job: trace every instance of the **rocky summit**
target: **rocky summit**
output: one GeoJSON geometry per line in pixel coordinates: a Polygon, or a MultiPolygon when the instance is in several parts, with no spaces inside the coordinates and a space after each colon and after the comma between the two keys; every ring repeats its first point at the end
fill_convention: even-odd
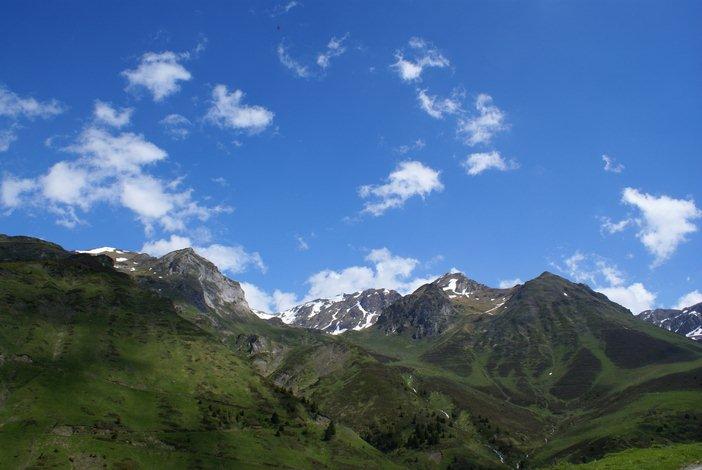
{"type": "Polygon", "coordinates": [[[687,337],[696,341],[702,341],[702,303],[700,303],[681,309],[663,309],[647,310],[640,313],[639,318],[667,330],[687,337]]]}

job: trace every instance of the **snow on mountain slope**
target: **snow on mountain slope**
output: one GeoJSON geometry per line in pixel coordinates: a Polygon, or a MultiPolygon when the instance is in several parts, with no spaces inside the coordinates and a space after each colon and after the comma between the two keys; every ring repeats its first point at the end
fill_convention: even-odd
{"type": "Polygon", "coordinates": [[[643,311],[637,316],[641,319],[672,332],[685,336],[696,341],[702,341],[702,303],[700,303],[680,310],[676,309],[659,309],[643,311]]]}
{"type": "Polygon", "coordinates": [[[466,277],[465,275],[459,272],[450,272],[440,277],[433,282],[436,286],[440,287],[449,298],[454,301],[469,307],[479,312],[488,313],[496,313],[501,306],[509,299],[514,288],[510,289],[503,289],[493,288],[486,286],[466,277]]]}
{"type": "Polygon", "coordinates": [[[330,299],[317,299],[301,304],[281,313],[279,317],[284,323],[300,327],[318,329],[333,334],[339,334],[351,329],[358,330],[369,327],[374,324],[382,310],[395,301],[401,298],[400,294],[395,291],[386,289],[370,289],[350,294],[342,294],[330,299]]]}

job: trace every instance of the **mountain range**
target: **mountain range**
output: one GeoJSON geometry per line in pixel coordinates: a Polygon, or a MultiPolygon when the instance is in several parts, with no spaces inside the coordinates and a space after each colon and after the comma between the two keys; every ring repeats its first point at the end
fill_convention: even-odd
{"type": "Polygon", "coordinates": [[[269,319],[262,319],[248,306],[242,287],[189,248],[156,258],[109,247],[77,253],[32,237],[0,237],[0,458],[9,467],[149,468],[153,467],[434,468],[570,468],[585,463],[606,468],[677,468],[702,458],[702,345],[670,330],[680,330],[661,319],[700,315],[697,306],[672,314],[645,312],[637,316],[588,287],[547,272],[511,289],[493,289],[452,271],[404,296],[390,290],[375,289],[307,302],[269,319]],[[664,328],[648,323],[655,316],[664,328]]]}

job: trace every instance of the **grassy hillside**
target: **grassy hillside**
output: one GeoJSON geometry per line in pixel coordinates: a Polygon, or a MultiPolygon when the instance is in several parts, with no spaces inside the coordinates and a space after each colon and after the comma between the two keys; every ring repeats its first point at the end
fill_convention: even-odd
{"type": "Polygon", "coordinates": [[[0,262],[0,462],[9,467],[57,466],[90,468],[103,467],[166,467],[170,468],[240,466],[338,467],[363,465],[373,468],[393,466],[384,455],[360,439],[352,430],[339,424],[336,435],[329,441],[321,440],[328,420],[294,397],[271,385],[255,371],[248,361],[237,356],[219,340],[178,316],[169,301],[137,287],[128,276],[116,272],[98,258],[79,255],[31,262],[0,262]]]}

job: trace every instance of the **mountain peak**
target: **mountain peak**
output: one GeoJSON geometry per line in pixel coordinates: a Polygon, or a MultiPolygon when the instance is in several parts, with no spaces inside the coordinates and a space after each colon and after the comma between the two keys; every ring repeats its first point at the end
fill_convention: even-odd
{"type": "Polygon", "coordinates": [[[284,323],[299,327],[319,329],[332,334],[339,334],[349,330],[359,330],[372,326],[375,322],[384,308],[401,298],[400,294],[393,290],[372,288],[349,294],[342,294],[329,299],[315,299],[293,307],[281,313],[279,317],[284,323]]]}

